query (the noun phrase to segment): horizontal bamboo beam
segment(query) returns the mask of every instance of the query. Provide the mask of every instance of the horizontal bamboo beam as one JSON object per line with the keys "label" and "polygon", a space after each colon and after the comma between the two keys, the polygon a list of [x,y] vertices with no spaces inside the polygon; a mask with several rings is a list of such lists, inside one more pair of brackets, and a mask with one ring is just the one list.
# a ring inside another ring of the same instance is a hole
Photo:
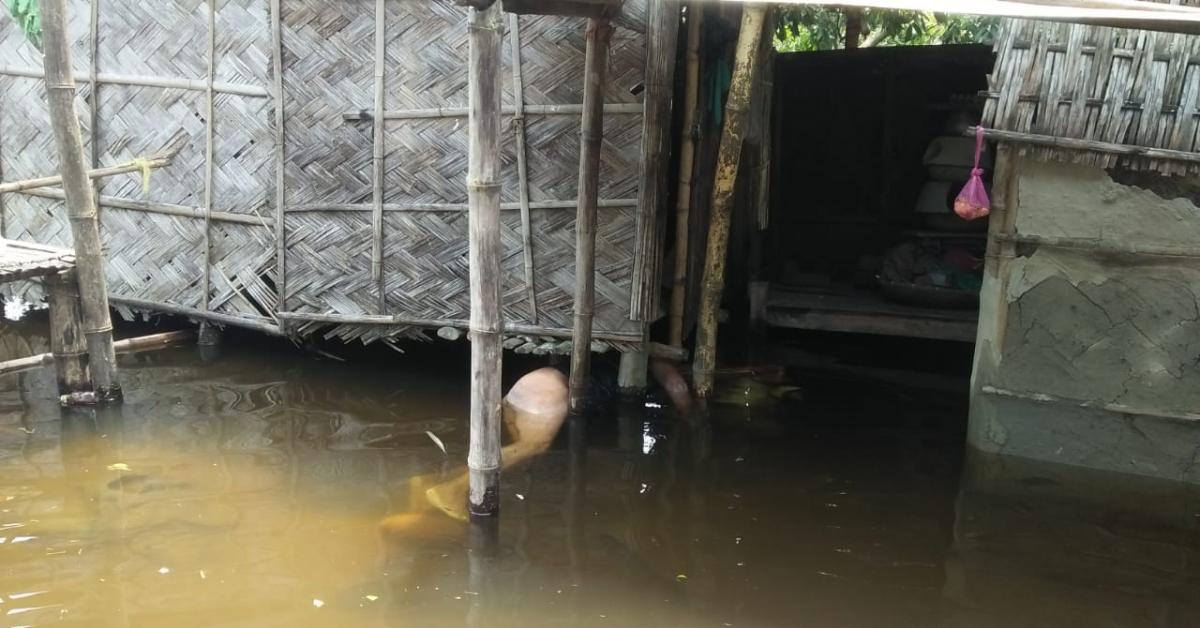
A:
{"label": "horizontal bamboo beam", "polygon": [[[311,212],[371,212],[375,207],[369,203],[309,203],[289,206],[284,210],[288,213]],[[383,204],[384,212],[466,212],[469,207],[465,204]],[[555,200],[553,201],[536,201],[528,203],[531,210],[544,209],[575,209],[577,201],[572,200],[564,201]],[[609,199],[600,201],[599,208],[629,208],[637,206],[637,199]],[[507,211],[516,211],[521,209],[520,202],[501,203],[501,209]]]}
{"label": "horizontal bamboo beam", "polygon": [[110,302],[130,308],[152,312],[176,315],[198,320],[204,320],[231,326],[246,328],[275,336],[284,336],[283,332],[279,326],[265,319],[256,319],[202,310],[190,307],[156,302],[143,299],[111,295]]}
{"label": "horizontal bamboo beam", "polygon": [[[195,79],[107,73],[98,73],[95,78],[98,83],[118,85],[154,87],[206,92],[208,88],[207,79]],[[269,96],[268,90],[259,86],[221,82],[213,82],[213,90],[216,92],[241,96],[265,98]],[[0,75],[41,79],[45,78],[42,68],[34,68],[0,65]],[[90,82],[92,77],[89,72],[75,72],[75,79],[82,82]]]}
{"label": "horizontal bamboo beam", "polygon": [[1047,394],[1014,391],[990,386],[983,386],[981,390],[987,395],[1021,400],[1035,403],[1064,405],[1082,408],[1099,410],[1126,415],[1136,415],[1175,420],[1193,422],[1200,421],[1200,414],[1189,412],[1172,413],[1142,408],[1133,407],[1122,404],[1105,403],[1101,401],[1087,401],[1065,398]]}
{"label": "horizontal bamboo beam", "polygon": [[[90,179],[97,179],[129,173],[161,168],[171,164],[173,158],[169,156],[156,156],[137,161],[133,161],[120,165],[89,170],[87,174]],[[0,183],[0,194],[16,192],[61,185],[63,177],[56,175],[46,177],[10,182]]]}
{"label": "horizontal bamboo beam", "polygon": [[[170,347],[190,340],[194,337],[194,333],[188,330],[167,332],[122,340],[114,342],[114,349],[116,353],[120,354],[152,350]],[[0,362],[0,375],[15,373],[53,364],[55,360],[53,353],[44,353],[33,356]]]}
{"label": "horizontal bamboo beam", "polygon": [[[434,328],[451,327],[466,329],[469,321],[462,319],[429,319],[408,317],[403,315],[365,315],[294,312],[281,312],[277,314],[282,321],[310,322],[355,325],[396,325]],[[545,328],[504,321],[503,328],[505,333],[567,338],[571,338],[572,330],[564,328]],[[598,339],[622,342],[641,342],[641,334],[634,332],[627,333],[597,330],[594,336]]]}
{"label": "horizontal bamboo beam", "polygon": [[[465,107],[440,107],[433,108],[385,111],[383,116],[385,120],[435,119],[444,118],[466,118],[469,110]],[[583,106],[579,104],[549,105],[533,105],[525,104],[522,111],[526,116],[531,115],[553,116],[557,115],[570,116],[582,115]],[[643,113],[644,105],[640,103],[609,103],[604,106],[604,114],[630,114],[635,115]],[[343,112],[343,120],[348,121],[368,121],[374,118],[369,110]],[[515,116],[517,112],[515,107],[507,106],[501,108],[501,115]]]}
{"label": "horizontal bamboo beam", "polygon": [[[115,208],[181,217],[204,219],[207,214],[211,214],[211,220],[215,221],[256,226],[268,227],[267,219],[256,216],[217,211],[207,212],[204,208],[164,203],[127,199],[109,196],[100,196],[100,206],[108,208]],[[59,189],[34,189],[17,192],[28,195],[58,200],[64,200],[63,192]]]}
{"label": "horizontal bamboo beam", "polygon": [[[1175,150],[1079,139],[992,129],[985,129],[985,135],[988,139],[1049,148],[1095,152],[1153,159],[1188,162],[1200,164],[1200,153]],[[975,127],[969,127],[964,135],[974,137]]]}

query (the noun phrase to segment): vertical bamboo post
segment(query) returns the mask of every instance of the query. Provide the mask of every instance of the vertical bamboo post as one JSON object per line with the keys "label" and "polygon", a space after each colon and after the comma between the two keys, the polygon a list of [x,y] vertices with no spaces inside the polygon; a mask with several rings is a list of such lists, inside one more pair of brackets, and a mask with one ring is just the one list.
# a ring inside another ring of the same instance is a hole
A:
{"label": "vertical bamboo post", "polygon": [[80,128],[75,109],[76,87],[72,71],[70,43],[66,31],[65,0],[40,0],[43,28],[45,77],[51,125],[53,129],[74,245],[83,313],[84,329],[89,355],[89,366],[95,389],[102,400],[119,401],[122,397],[114,351],[103,253],[97,221],[95,202],[83,152]]}
{"label": "vertical bamboo post", "polygon": [[717,331],[717,315],[723,289],[734,188],[737,176],[751,93],[755,80],[759,58],[758,49],[761,41],[766,10],[764,4],[745,4],[735,55],[735,64],[727,101],[725,118],[718,155],[711,205],[711,212],[701,293],[693,374],[697,395],[707,397],[712,391],[716,357]]}
{"label": "vertical bamboo post", "polygon": [[[90,0],[89,33],[89,81],[90,87],[89,110],[90,133],[91,137],[90,146],[90,167],[95,168],[99,162],[99,119],[98,108],[99,104],[98,57],[99,22],[99,10],[101,0]],[[99,201],[103,184],[103,179],[96,179],[93,184],[93,194],[98,214],[101,209]]]}
{"label": "vertical bamboo post", "polygon": [[669,319],[669,343],[676,347],[683,347],[683,317],[686,304],[687,272],[689,251],[691,198],[696,142],[699,129],[696,123],[696,113],[699,96],[700,43],[704,15],[703,2],[693,1],[688,10],[688,32],[685,82],[675,223],[675,255]]}
{"label": "vertical bamboo post", "polygon": [[488,7],[469,9],[469,157],[468,172],[470,292],[471,394],[468,509],[472,516],[498,515],[500,470],[502,337],[500,271],[500,156],[501,66],[503,19],[500,2],[492,2]]}
{"label": "vertical bamboo post", "polygon": [[215,39],[217,0],[207,0],[208,18],[208,67],[206,81],[206,109],[204,191],[204,199],[205,213],[203,227],[204,258],[202,310],[209,311],[212,288],[211,270],[212,262],[211,229],[211,216],[213,209],[215,155],[214,154],[214,96],[214,79],[216,62]]}
{"label": "vertical bamboo post", "polygon": [[48,297],[49,311],[50,343],[55,363],[59,393],[67,394],[89,390],[91,385],[88,379],[87,350],[83,328],[79,285],[74,270],[45,277],[44,283]]}
{"label": "vertical bamboo post", "polygon": [[509,14],[509,34],[510,38],[514,113],[513,124],[516,141],[516,152],[518,176],[518,191],[521,219],[521,229],[523,248],[523,260],[527,295],[530,311],[530,323],[537,325],[539,318],[537,302],[533,250],[533,243],[529,195],[524,104],[523,74],[521,60],[521,43],[518,14]]}
{"label": "vertical bamboo post", "polygon": [[373,131],[373,160],[372,254],[372,278],[375,282],[378,294],[378,314],[384,314],[386,310],[386,300],[383,271],[384,227],[383,213],[385,160],[384,139],[384,105],[386,49],[386,19],[385,0],[376,0],[375,17],[374,98]]}
{"label": "vertical bamboo post", "polygon": [[592,18],[588,21],[586,39],[585,78],[581,132],[577,214],[576,219],[576,288],[574,298],[574,322],[570,376],[570,409],[578,412],[586,393],[590,367],[592,326],[594,313],[594,278],[600,155],[603,133],[603,102],[605,88],[608,44],[613,30],[608,18]]}

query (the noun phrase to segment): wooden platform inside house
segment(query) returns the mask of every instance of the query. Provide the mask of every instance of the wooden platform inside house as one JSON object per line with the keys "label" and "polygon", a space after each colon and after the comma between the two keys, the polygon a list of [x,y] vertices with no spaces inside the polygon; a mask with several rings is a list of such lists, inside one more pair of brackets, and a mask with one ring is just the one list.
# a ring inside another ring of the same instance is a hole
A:
{"label": "wooden platform inside house", "polygon": [[777,284],[770,284],[765,315],[767,325],[774,327],[921,338],[965,342],[975,342],[978,313],[972,310],[943,309],[911,306],[887,300],[879,293],[865,290],[851,290],[829,294],[806,291]]}
{"label": "wooden platform inside house", "polygon": [[0,283],[45,276],[73,269],[75,265],[75,258],[73,250],[26,242],[4,239],[0,239]]}

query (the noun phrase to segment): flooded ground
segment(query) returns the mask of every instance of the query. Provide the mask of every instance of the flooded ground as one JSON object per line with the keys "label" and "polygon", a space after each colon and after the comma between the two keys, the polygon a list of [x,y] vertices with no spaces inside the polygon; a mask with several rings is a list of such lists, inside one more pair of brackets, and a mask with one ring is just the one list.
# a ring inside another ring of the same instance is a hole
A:
{"label": "flooded ground", "polygon": [[[468,540],[488,535],[425,508],[420,489],[432,478],[453,478],[467,452],[465,353],[440,358],[427,346],[409,354],[350,363],[316,359],[287,347],[231,335],[219,356],[202,358],[195,346],[121,358],[128,400],[122,408],[59,414],[49,370],[0,378],[0,624],[104,626],[1199,626],[1196,545],[1197,501],[1183,488],[992,460],[972,462],[963,473],[964,395],[810,372],[794,379],[803,391],[758,407],[716,406],[709,417],[683,420],[657,395],[633,404],[611,403],[568,425],[548,454],[503,478],[502,513],[494,544]],[[0,332],[0,346],[8,353],[45,350],[38,325],[24,324]],[[399,524],[382,531],[379,522],[404,513]],[[509,383],[527,365],[510,364]],[[445,443],[445,455],[426,432]]]}

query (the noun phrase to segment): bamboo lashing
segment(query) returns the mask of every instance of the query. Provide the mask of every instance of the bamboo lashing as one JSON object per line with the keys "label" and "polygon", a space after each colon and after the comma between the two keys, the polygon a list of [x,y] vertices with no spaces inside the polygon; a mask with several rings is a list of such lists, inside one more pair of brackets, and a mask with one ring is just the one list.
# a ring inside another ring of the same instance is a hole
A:
{"label": "bamboo lashing", "polygon": [[202,309],[209,310],[212,288],[211,272],[212,268],[212,246],[211,221],[213,209],[214,177],[215,158],[214,153],[214,91],[213,87],[216,68],[216,22],[217,0],[207,0],[206,7],[208,15],[208,66],[205,104],[206,110],[204,181],[204,204],[205,214],[203,228],[203,240],[204,254]]}
{"label": "bamboo lashing", "polygon": [[669,315],[669,330],[668,341],[671,346],[683,347],[683,318],[686,305],[687,281],[687,269],[689,256],[691,193],[695,156],[695,148],[699,129],[696,123],[696,113],[699,97],[699,78],[700,44],[704,15],[703,2],[693,1],[689,7],[685,81],[675,219],[675,253]]}
{"label": "bamboo lashing", "polygon": [[693,375],[696,394],[703,398],[712,394],[716,358],[718,323],[717,317],[724,285],[727,249],[734,190],[738,172],[751,92],[755,82],[766,9],[763,4],[747,4],[744,9],[735,55],[733,73],[726,105],[726,111],[715,174],[698,320]]}
{"label": "bamboo lashing", "polygon": [[[93,169],[86,172],[87,176],[92,180],[135,172],[143,174],[150,170],[162,168],[171,164],[174,156],[173,154],[164,154],[156,156],[137,159],[120,165]],[[63,181],[62,175],[55,175],[44,177],[10,182],[0,183],[0,194],[19,192],[61,185]]]}
{"label": "bamboo lashing", "polygon": [[579,204],[576,219],[575,283],[573,341],[569,384],[570,394],[569,404],[572,411],[581,411],[590,376],[590,349],[594,312],[595,288],[595,251],[599,186],[600,152],[603,135],[603,96],[606,84],[608,44],[613,32],[611,22],[606,18],[589,18],[587,26],[584,79],[584,111],[582,115],[578,190]]}
{"label": "bamboo lashing", "polygon": [[518,178],[518,193],[521,216],[521,230],[526,290],[529,303],[530,321],[535,324],[539,321],[534,270],[533,243],[530,209],[524,109],[524,84],[521,65],[521,42],[518,14],[509,14],[509,35],[510,39],[514,111],[512,123],[515,136]]}
{"label": "bamboo lashing", "polygon": [[496,516],[499,510],[501,411],[502,324],[500,261],[500,151],[501,63],[504,22],[500,1],[482,9],[468,8],[469,56],[469,146],[467,188],[470,207],[468,231],[469,241],[471,367],[468,510],[475,517]]}
{"label": "bamboo lashing", "polygon": [[384,132],[382,115],[384,108],[386,33],[386,21],[385,0],[376,0],[375,9],[374,108],[373,135],[373,158],[372,196],[373,202],[372,229],[371,271],[378,293],[377,312],[383,314],[386,309],[386,301],[383,272],[384,226],[383,216],[385,156],[384,151]]}
{"label": "bamboo lashing", "polygon": [[65,0],[40,0],[44,41],[43,56],[47,97],[73,240],[80,293],[82,297],[83,327],[89,354],[89,367],[94,389],[102,400],[120,402],[122,395],[113,346],[103,250],[99,234],[95,202],[85,163],[80,129],[75,105],[76,87],[71,68],[71,48],[66,27]]}

